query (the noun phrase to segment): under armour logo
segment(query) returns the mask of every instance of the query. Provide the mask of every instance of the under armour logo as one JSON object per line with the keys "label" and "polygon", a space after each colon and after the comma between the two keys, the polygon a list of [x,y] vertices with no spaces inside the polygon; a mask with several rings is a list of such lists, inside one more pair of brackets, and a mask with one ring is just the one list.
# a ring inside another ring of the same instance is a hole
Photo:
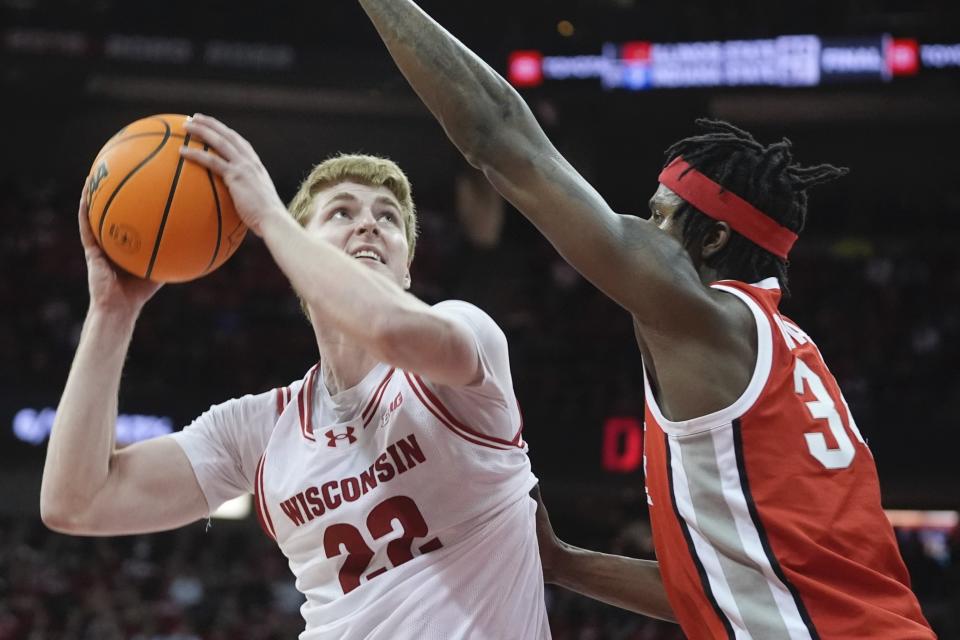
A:
{"label": "under armour logo", "polygon": [[335,433],[333,429],[329,430],[324,434],[328,440],[328,447],[334,448],[338,446],[341,441],[348,440],[347,444],[352,444],[357,441],[357,438],[353,435],[355,430],[353,426],[347,426],[344,433]]}

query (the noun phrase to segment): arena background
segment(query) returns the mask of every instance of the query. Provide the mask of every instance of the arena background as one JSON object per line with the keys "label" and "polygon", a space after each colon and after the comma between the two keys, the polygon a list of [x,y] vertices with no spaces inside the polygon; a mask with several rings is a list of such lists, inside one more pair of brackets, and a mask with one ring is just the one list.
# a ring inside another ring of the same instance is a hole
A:
{"label": "arena background", "polygon": [[[71,538],[50,533],[39,522],[38,498],[46,435],[72,356],[87,303],[84,263],[76,231],[76,200],[90,163],[102,143],[124,124],[151,113],[203,111],[218,116],[252,140],[286,200],[312,164],[339,150],[389,155],[409,171],[421,213],[422,237],[413,271],[415,294],[430,302],[455,296],[479,304],[506,329],[534,467],[559,534],[570,542],[608,551],[651,557],[640,460],[642,377],[628,317],[565,265],[521,216],[502,203],[463,161],[400,76],[355,2],[154,2],[2,0],[0,176],[0,359],[0,639],[87,639],[290,638],[302,628],[298,597],[284,560],[260,532],[253,517],[200,523],[170,534],[114,539]],[[960,270],[955,243],[960,239],[960,4],[936,0],[796,0],[790,3],[641,0],[493,0],[482,3],[424,2],[424,7],[501,72],[512,74],[555,142],[619,212],[645,214],[666,145],[693,132],[695,116],[728,118],[766,142],[789,136],[799,161],[849,165],[849,177],[816,191],[790,273],[793,296],[783,308],[815,338],[842,387],[879,466],[883,493],[926,614],[942,638],[960,638],[960,474],[956,462],[960,341]],[[122,437],[130,440],[178,428],[216,401],[289,383],[316,360],[315,345],[288,285],[258,239],[251,236],[225,268],[192,284],[165,287],[145,310],[133,342],[121,390]],[[560,589],[547,590],[555,638],[680,638],[680,630],[585,600]]]}

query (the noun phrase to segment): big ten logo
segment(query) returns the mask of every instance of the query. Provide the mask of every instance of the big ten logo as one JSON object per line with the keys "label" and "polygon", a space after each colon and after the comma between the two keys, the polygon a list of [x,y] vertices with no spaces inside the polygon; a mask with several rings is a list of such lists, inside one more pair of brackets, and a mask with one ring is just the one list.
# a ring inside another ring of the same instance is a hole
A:
{"label": "big ten logo", "polygon": [[403,401],[402,393],[398,392],[397,396],[392,400],[389,406],[389,412],[395,411],[401,405]]}
{"label": "big ten logo", "polygon": [[616,473],[630,473],[639,469],[642,464],[644,436],[643,426],[640,420],[631,416],[615,416],[607,419],[603,425],[602,464],[604,470]]}
{"label": "big ten logo", "polygon": [[379,423],[378,428],[383,428],[387,425],[397,409],[402,405],[403,401],[402,391],[398,393],[395,398],[391,402],[387,410],[381,416]]}

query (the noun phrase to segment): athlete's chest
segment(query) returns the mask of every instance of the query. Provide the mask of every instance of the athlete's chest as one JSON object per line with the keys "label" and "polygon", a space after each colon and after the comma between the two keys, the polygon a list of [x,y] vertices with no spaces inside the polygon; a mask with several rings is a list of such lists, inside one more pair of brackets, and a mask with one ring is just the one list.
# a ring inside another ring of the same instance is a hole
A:
{"label": "athlete's chest", "polygon": [[258,485],[259,499],[271,516],[277,541],[282,545],[298,536],[340,521],[364,521],[377,500],[391,494],[410,491],[411,485],[426,487],[425,478],[446,463],[431,436],[431,416],[416,399],[402,372],[388,372],[352,410],[324,406],[323,397],[311,396],[309,384],[304,385],[302,397],[294,397],[281,414],[263,457]]}

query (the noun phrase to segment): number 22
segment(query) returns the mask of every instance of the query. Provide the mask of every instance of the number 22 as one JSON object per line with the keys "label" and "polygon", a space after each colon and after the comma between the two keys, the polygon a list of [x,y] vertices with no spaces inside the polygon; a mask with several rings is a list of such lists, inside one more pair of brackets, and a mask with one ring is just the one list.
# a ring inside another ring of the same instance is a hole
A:
{"label": "number 22", "polygon": [[[366,527],[375,541],[394,531],[394,520],[399,522],[402,532],[401,536],[389,542],[387,546],[387,556],[394,568],[413,559],[412,545],[415,538],[423,538],[429,535],[428,527],[416,503],[408,496],[395,496],[385,500],[374,507],[367,516]],[[361,532],[351,524],[339,523],[327,527],[324,533],[323,545],[327,557],[331,559],[346,551],[347,557],[339,573],[339,581],[345,595],[360,585],[361,577],[376,553],[366,543]],[[417,547],[421,555],[443,547],[441,541],[434,537]],[[382,567],[365,576],[370,580],[387,571],[388,567]]]}

